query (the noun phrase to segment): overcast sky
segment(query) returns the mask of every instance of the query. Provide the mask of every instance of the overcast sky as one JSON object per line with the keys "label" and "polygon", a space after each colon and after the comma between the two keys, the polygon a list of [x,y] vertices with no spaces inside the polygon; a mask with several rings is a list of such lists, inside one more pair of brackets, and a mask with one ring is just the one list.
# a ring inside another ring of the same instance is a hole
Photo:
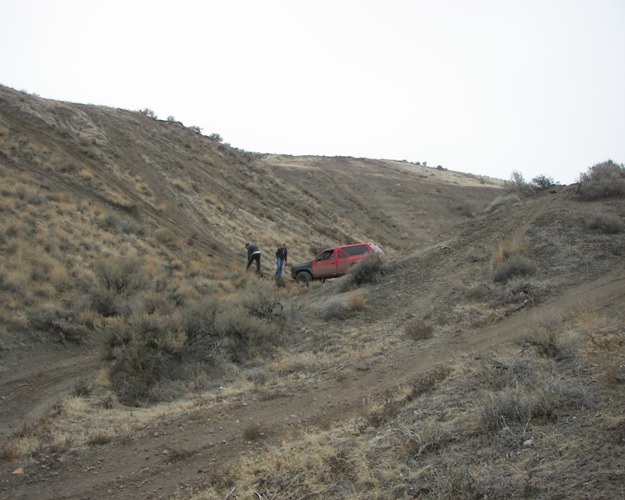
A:
{"label": "overcast sky", "polygon": [[625,163],[625,0],[615,0],[179,0],[175,2],[160,0],[0,0],[0,84],[52,99],[136,110],[150,108],[162,120],[171,116],[189,126],[200,126],[205,134],[217,133],[230,145],[253,152],[398,159],[508,180],[513,171],[520,171],[528,181],[541,173],[561,183],[571,183],[591,166],[608,159]]}

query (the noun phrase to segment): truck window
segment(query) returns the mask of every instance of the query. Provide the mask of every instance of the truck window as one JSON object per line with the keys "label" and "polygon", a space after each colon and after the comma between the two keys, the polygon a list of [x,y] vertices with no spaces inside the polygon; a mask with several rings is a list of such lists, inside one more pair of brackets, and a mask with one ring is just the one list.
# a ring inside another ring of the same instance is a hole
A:
{"label": "truck window", "polygon": [[354,256],[355,255],[360,255],[366,253],[368,253],[368,248],[364,245],[354,245],[356,246],[347,247],[343,248],[344,251],[350,255]]}
{"label": "truck window", "polygon": [[326,250],[319,255],[315,260],[316,261],[320,261],[332,259],[334,255],[334,249],[329,249],[331,250]]}

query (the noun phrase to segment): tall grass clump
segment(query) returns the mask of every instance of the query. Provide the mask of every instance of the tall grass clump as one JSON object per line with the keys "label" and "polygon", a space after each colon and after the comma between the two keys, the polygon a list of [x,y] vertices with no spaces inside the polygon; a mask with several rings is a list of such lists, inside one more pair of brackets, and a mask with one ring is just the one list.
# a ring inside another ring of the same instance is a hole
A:
{"label": "tall grass clump", "polygon": [[580,174],[579,179],[580,188],[579,192],[580,200],[589,201],[610,198],[620,198],[625,197],[625,167],[622,163],[620,165],[608,159],[607,161],[597,164],[589,168],[587,172]]}

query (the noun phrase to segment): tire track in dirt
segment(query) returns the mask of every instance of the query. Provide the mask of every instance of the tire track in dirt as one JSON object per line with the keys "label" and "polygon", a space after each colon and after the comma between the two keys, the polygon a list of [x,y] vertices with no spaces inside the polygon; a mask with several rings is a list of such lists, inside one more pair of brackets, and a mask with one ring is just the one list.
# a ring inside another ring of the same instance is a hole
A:
{"label": "tire track in dirt", "polygon": [[[7,439],[25,425],[29,425],[35,422],[40,417],[58,400],[71,391],[79,379],[91,377],[98,368],[99,357],[94,353],[87,353],[75,356],[54,360],[31,360],[23,362],[20,367],[5,367],[2,371],[0,386],[0,439]],[[20,368],[26,366],[25,370]]]}
{"label": "tire track in dirt", "polygon": [[[203,409],[183,414],[150,425],[134,433],[105,445],[75,448],[64,461],[61,469],[54,461],[45,462],[39,469],[0,483],[0,498],[84,498],[97,491],[100,498],[116,498],[132,494],[146,498],[163,498],[182,494],[187,488],[200,485],[218,476],[222,470],[244,453],[262,453],[263,447],[291,438],[300,431],[313,427],[324,427],[358,414],[365,400],[378,398],[387,391],[413,382],[435,366],[466,355],[482,356],[485,351],[522,337],[531,322],[541,317],[556,314],[569,319],[579,312],[582,304],[595,313],[625,301],[625,273],[623,267],[610,274],[570,289],[542,304],[525,308],[499,323],[490,327],[467,332],[451,339],[443,338],[428,347],[414,346],[406,350],[389,353],[374,361],[364,369],[355,366],[339,378],[329,372],[311,385],[289,388],[288,392],[257,394],[255,400],[227,402],[209,409]],[[245,439],[245,430],[253,425],[265,431],[265,439],[251,442]],[[10,467],[4,463],[0,468],[0,478],[10,477]]]}

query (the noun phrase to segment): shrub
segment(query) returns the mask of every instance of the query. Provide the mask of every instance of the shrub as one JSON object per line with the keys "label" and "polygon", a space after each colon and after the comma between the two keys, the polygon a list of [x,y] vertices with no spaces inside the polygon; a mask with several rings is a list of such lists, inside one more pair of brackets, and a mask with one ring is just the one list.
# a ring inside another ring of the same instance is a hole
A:
{"label": "shrub", "polygon": [[121,316],[129,316],[133,311],[133,304],[132,297],[118,295],[111,291],[104,288],[96,288],[91,292],[89,297],[90,301],[90,307],[98,314],[104,317]]}
{"label": "shrub", "polygon": [[381,404],[378,405],[373,408],[366,411],[364,416],[365,422],[361,427],[361,432],[369,426],[377,428],[395,417],[399,414],[400,406],[401,402],[394,399],[389,391],[387,391]]}
{"label": "shrub", "polygon": [[587,201],[617,197],[625,197],[625,166],[616,164],[611,159],[589,168],[587,172],[580,174],[579,179],[580,186],[579,193],[581,199]]}
{"label": "shrub", "polygon": [[144,108],[144,109],[139,110],[139,112],[149,118],[156,119],[157,119],[157,114],[152,110],[148,108]]}
{"label": "shrub", "polygon": [[326,304],[321,316],[326,320],[330,320],[334,319],[343,320],[348,318],[351,314],[350,308],[347,304],[339,300],[335,300]]}
{"label": "shrub", "polygon": [[532,185],[525,180],[521,172],[517,171],[513,171],[511,175],[510,180],[504,182],[504,189],[511,192],[517,193],[521,195],[526,195],[530,194],[533,190]]}
{"label": "shrub", "polygon": [[136,314],[127,319],[109,322],[105,330],[105,345],[109,358],[114,360],[111,370],[111,385],[122,403],[133,405],[150,402],[160,401],[158,386],[166,381],[179,380],[184,377],[184,365],[181,356],[181,349],[184,338],[174,321],[169,316]]}
{"label": "shrub", "polygon": [[283,306],[280,300],[279,291],[274,282],[254,277],[248,280],[240,298],[242,305],[255,317],[273,320],[279,320],[283,318]]}
{"label": "shrub", "polygon": [[309,246],[309,251],[312,256],[316,256],[322,251],[327,248],[329,248],[333,245],[328,244],[324,244],[314,243]]}
{"label": "shrub", "polygon": [[515,277],[530,276],[536,272],[536,265],[528,258],[522,255],[516,254],[506,259],[494,268],[492,274],[492,281],[500,283],[504,283]]}
{"label": "shrub", "polygon": [[[112,362],[110,373],[112,388],[121,403],[131,405],[138,405],[177,398],[189,383],[209,373],[214,374],[224,367],[226,362],[243,362],[274,351],[275,346],[283,343],[285,328],[282,313],[272,281],[253,278],[239,296],[227,302],[220,302],[213,298],[203,300],[169,310],[165,307],[131,307],[128,314],[110,317],[102,321],[97,328],[103,343],[104,358]],[[134,299],[115,295],[112,299]]]}
{"label": "shrub", "polygon": [[484,283],[476,284],[467,290],[467,297],[478,300],[484,300],[490,297],[492,292],[490,287]]}
{"label": "shrub", "polygon": [[431,337],[433,332],[433,326],[425,322],[421,321],[416,321],[406,325],[404,332],[410,338],[415,341],[426,339]]}
{"label": "shrub", "polygon": [[520,197],[516,194],[510,194],[503,196],[499,196],[492,201],[484,210],[485,213],[490,213],[502,208],[510,206],[520,201]]}
{"label": "shrub", "polygon": [[364,309],[366,301],[365,297],[362,293],[354,292],[350,294],[348,302],[349,309],[352,311],[360,311]]}
{"label": "shrub", "polygon": [[274,324],[246,314],[245,310],[240,304],[229,307],[216,317],[215,325],[218,333],[224,340],[224,353],[231,362],[241,362],[251,358],[268,352],[282,341],[281,330]]}
{"label": "shrub", "polygon": [[173,179],[172,182],[172,186],[178,190],[182,192],[185,192],[189,190],[188,186],[183,180],[179,179]]}
{"label": "shrub", "polygon": [[487,390],[500,391],[522,385],[529,388],[535,387],[538,382],[538,378],[540,373],[540,366],[535,358],[525,357],[521,357],[503,361],[487,361],[480,377],[480,383],[483,388]]}
{"label": "shrub", "polygon": [[548,329],[541,329],[526,338],[523,344],[524,349],[532,348],[538,356],[549,358],[560,361],[570,356],[570,351],[558,338],[557,333]]}
{"label": "shrub", "polygon": [[186,309],[182,315],[182,329],[186,334],[185,353],[185,357],[193,360],[213,363],[222,357],[225,347],[225,340],[216,327],[216,319],[219,307],[215,300],[209,299],[192,305]]}
{"label": "shrub", "polygon": [[496,431],[504,429],[515,423],[528,423],[531,419],[550,415],[552,406],[549,397],[541,391],[527,391],[520,387],[515,387],[494,393],[489,395],[487,402],[483,405],[481,417],[482,423],[487,431]]}
{"label": "shrub", "polygon": [[598,214],[590,220],[588,225],[590,229],[598,231],[604,234],[615,234],[623,232],[625,230],[625,226],[620,218],[606,214]]}
{"label": "shrub", "polygon": [[472,204],[464,203],[457,203],[451,208],[460,215],[470,218],[474,217],[475,208]]}
{"label": "shrub", "polygon": [[351,267],[343,283],[342,289],[345,290],[353,286],[359,286],[364,284],[373,283],[380,281],[384,273],[383,263],[377,252],[369,255]]}
{"label": "shrub", "polygon": [[178,240],[176,234],[172,231],[166,228],[158,228],[154,233],[154,238],[160,243],[170,248],[175,248],[177,244]]}
{"label": "shrub", "polygon": [[549,188],[556,185],[553,179],[542,174],[541,174],[531,179],[531,185],[538,190],[548,189]]}
{"label": "shrub", "polygon": [[420,397],[425,394],[431,393],[435,391],[438,384],[448,378],[452,372],[451,367],[444,365],[439,365],[422,375],[413,382],[410,392],[407,397],[407,401],[411,401]]}
{"label": "shrub", "polygon": [[86,397],[90,396],[93,391],[93,385],[89,383],[86,379],[82,378],[75,383],[72,394],[77,397]]}
{"label": "shrub", "polygon": [[98,432],[90,437],[87,442],[88,444],[93,446],[98,445],[104,445],[109,443],[113,440],[113,436],[109,434],[102,432]]}
{"label": "shrub", "polygon": [[105,259],[97,262],[94,270],[96,277],[105,290],[117,295],[131,295],[145,288],[146,280],[142,272],[142,265],[140,260],[136,257],[125,258],[121,257],[117,259]]}

